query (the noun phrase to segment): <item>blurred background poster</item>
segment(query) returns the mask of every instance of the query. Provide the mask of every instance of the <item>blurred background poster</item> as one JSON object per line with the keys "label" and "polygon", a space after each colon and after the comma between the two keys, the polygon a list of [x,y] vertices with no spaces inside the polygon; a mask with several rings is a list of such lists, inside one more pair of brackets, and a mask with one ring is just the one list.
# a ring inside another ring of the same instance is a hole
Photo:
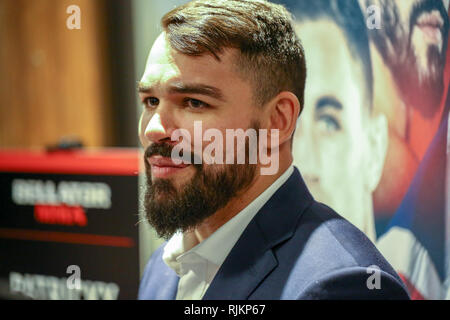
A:
{"label": "blurred background poster", "polygon": [[[140,156],[137,147],[137,130],[138,108],[135,91],[136,81],[134,65],[136,58],[135,53],[133,21],[139,21],[131,1],[79,0],[0,0],[0,272],[0,299],[96,299],[136,299],[140,277],[141,250],[145,261],[152,250],[148,240],[139,243],[142,230],[139,220],[138,197]],[[141,43],[151,46],[153,33],[143,36]],[[156,26],[151,26],[152,32],[157,33]]]}
{"label": "blurred background poster", "polygon": [[309,188],[316,199],[330,206],[362,230],[371,238],[400,275],[414,299],[450,299],[448,288],[449,266],[449,222],[446,163],[448,110],[448,54],[447,49],[449,24],[448,1],[434,0],[406,0],[402,1],[382,0],[341,1],[325,0],[309,1],[303,0],[281,1],[294,13],[296,30],[304,45],[308,71],[305,96],[305,109],[302,114],[295,134],[294,147],[295,163],[299,166]]}
{"label": "blurred background poster", "polygon": [[[86,148],[68,157],[91,156],[120,163],[124,153],[134,162],[139,160],[137,130],[141,107],[136,94],[136,83],[141,77],[149,49],[161,30],[159,22],[163,14],[187,0],[0,0],[0,160],[3,164],[1,197],[0,232],[0,292],[27,293],[16,289],[37,279],[53,283],[69,276],[65,268],[69,265],[79,265],[86,276],[86,289],[97,281],[102,295],[37,295],[30,298],[97,298],[132,299],[141,272],[149,256],[161,242],[146,223],[139,223],[138,190],[129,186],[139,178],[133,169],[125,175],[78,172],[81,176],[53,172],[50,167],[26,177],[20,172],[11,173],[11,156],[23,151],[28,159],[60,156],[46,151],[82,146]],[[448,0],[272,0],[286,5],[294,15],[295,28],[305,48],[308,71],[304,109],[295,132],[294,159],[314,197],[334,209],[363,231],[377,246],[401,276],[413,299],[450,299],[450,169],[448,120],[450,104],[449,89],[450,69]],[[11,204],[14,179],[27,190],[29,179],[57,189],[62,182],[108,185],[114,196],[127,190],[109,218],[98,208],[89,208],[80,204],[88,224],[73,219],[73,225],[44,223],[36,220],[33,209],[18,209]],[[126,247],[95,251],[99,248],[89,247],[90,254],[82,258],[86,244],[68,244],[59,248],[49,241],[16,239],[11,229],[48,230],[73,234],[97,234],[125,239]],[[56,261],[53,266],[37,263],[38,255],[29,260],[17,257],[31,250],[25,243],[32,242],[43,247],[43,258]],[[117,278],[111,269],[131,276]],[[14,266],[3,262],[14,256]],[[20,215],[29,215],[25,220],[15,220]],[[128,206],[123,201],[137,200]],[[127,164],[123,168],[139,167]]]}
{"label": "blurred background poster", "polygon": [[77,300],[81,299],[98,300],[135,299],[139,281],[139,249],[138,230],[136,226],[138,207],[138,152],[134,150],[94,151],[68,150],[47,152],[25,151],[0,151],[0,298],[27,298],[43,300]]}

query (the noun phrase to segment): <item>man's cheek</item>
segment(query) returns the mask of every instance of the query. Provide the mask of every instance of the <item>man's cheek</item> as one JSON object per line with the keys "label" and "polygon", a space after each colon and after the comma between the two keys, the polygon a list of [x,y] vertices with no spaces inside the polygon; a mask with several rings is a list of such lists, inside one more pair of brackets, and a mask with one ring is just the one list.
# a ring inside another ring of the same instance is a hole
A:
{"label": "man's cheek", "polygon": [[148,125],[149,117],[143,113],[140,118],[138,127],[139,129],[138,134],[141,144],[144,148],[148,146],[149,144],[149,143],[146,138],[145,135],[146,126]]}

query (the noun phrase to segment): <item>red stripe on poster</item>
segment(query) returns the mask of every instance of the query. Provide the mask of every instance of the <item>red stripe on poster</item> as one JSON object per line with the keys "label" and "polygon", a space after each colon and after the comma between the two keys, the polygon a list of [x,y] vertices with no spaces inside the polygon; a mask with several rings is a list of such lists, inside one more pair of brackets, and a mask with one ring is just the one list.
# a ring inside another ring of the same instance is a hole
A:
{"label": "red stripe on poster", "polygon": [[102,149],[98,151],[84,150],[47,152],[43,151],[7,150],[0,151],[0,172],[41,173],[72,174],[101,175],[115,175],[138,176],[138,171],[140,154],[138,149]]}
{"label": "red stripe on poster", "polygon": [[99,235],[93,234],[70,233],[64,232],[42,231],[23,229],[12,229],[0,228],[0,238],[36,241],[53,242],[77,244],[119,247],[133,247],[135,244],[132,238],[128,237]]}
{"label": "red stripe on poster", "polygon": [[409,293],[411,299],[414,300],[426,300],[425,298],[415,286],[409,281],[407,277],[400,273],[398,273],[399,276],[404,283]]}

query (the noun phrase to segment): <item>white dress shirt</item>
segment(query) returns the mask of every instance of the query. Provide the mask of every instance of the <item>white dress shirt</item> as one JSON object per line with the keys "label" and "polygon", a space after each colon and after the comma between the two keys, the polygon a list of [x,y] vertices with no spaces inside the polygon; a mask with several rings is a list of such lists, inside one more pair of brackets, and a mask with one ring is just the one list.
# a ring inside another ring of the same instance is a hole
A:
{"label": "white dress shirt", "polygon": [[163,259],[166,264],[175,271],[180,278],[176,298],[178,300],[201,300],[220,267],[239,238],[247,226],[256,214],[279,188],[284,184],[291,175],[293,171],[292,164],[277,180],[246,207],[199,244],[193,231],[183,233],[179,232],[173,235],[164,248]]}

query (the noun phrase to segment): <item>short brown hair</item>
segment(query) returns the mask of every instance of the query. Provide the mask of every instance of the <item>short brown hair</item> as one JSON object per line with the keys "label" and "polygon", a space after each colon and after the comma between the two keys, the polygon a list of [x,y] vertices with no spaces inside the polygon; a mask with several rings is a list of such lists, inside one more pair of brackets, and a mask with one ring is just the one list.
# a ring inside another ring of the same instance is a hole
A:
{"label": "short brown hair", "polygon": [[189,55],[201,55],[205,53],[209,53],[219,60],[224,48],[235,48],[239,50],[240,54],[236,60],[237,69],[243,76],[253,84],[255,101],[262,106],[269,101],[281,91],[289,91],[294,93],[299,100],[302,110],[304,102],[304,91],[306,75],[306,66],[303,48],[293,28],[291,15],[284,6],[261,0],[194,0],[167,13],[162,19],[162,26],[167,35],[171,47],[181,53]]}

